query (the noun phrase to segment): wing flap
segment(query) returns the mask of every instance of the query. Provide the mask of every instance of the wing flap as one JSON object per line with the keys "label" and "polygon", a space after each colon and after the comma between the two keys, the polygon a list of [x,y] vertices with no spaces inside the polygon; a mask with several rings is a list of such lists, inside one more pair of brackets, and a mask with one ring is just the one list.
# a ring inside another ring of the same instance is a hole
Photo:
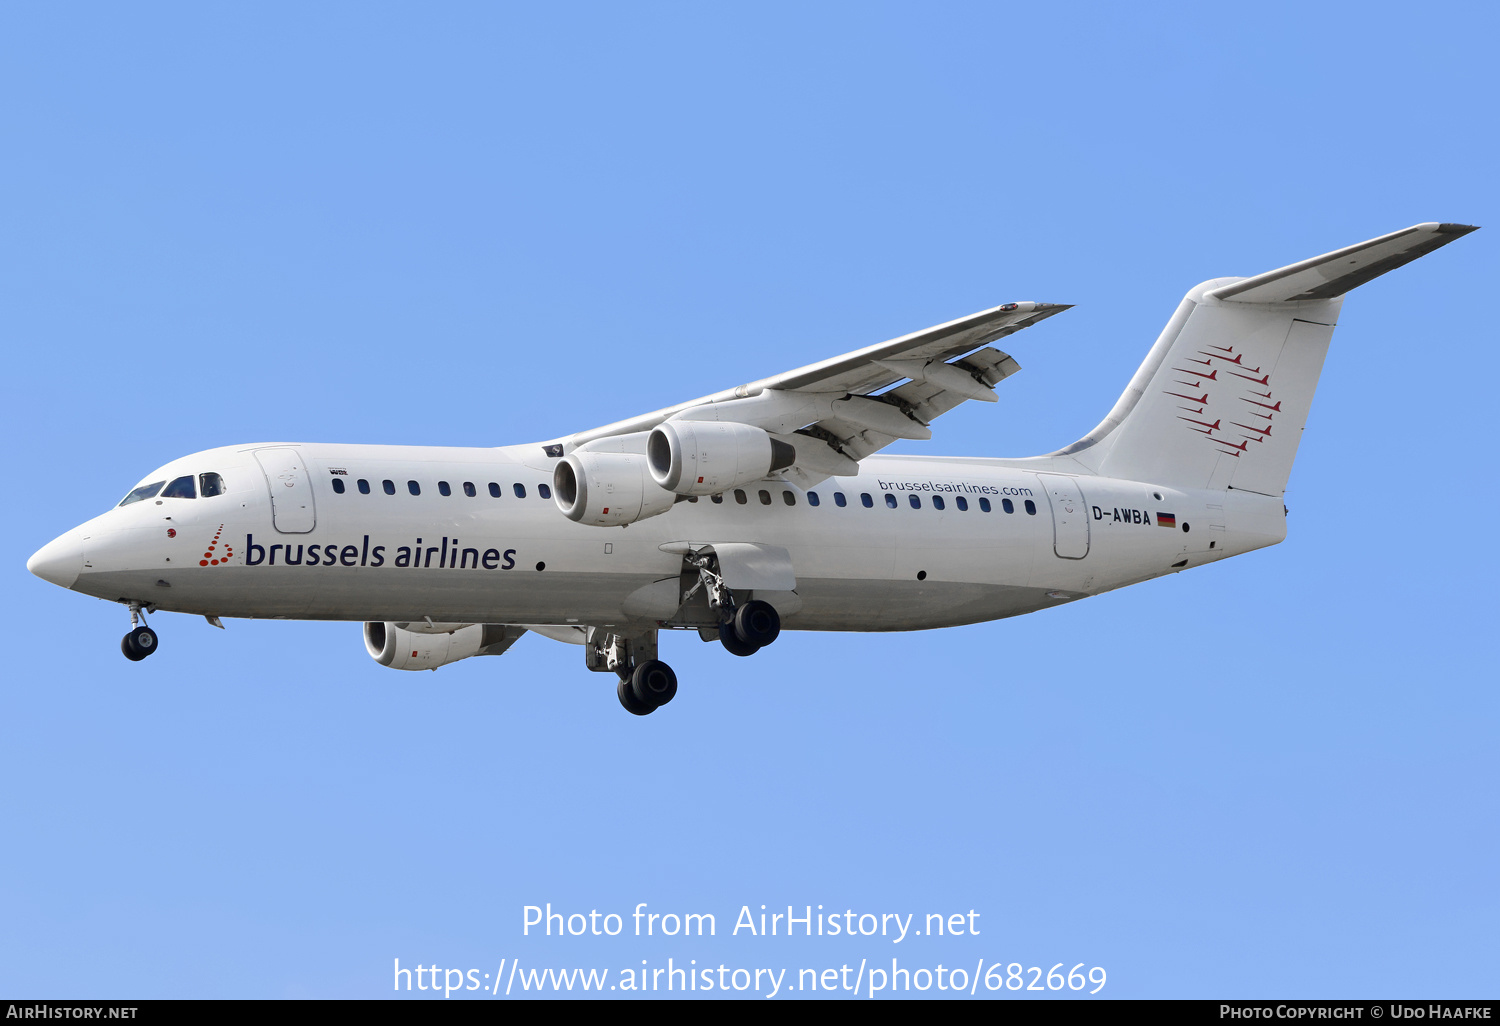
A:
{"label": "wing flap", "polygon": [[[907,376],[912,379],[887,393],[912,410],[915,415],[927,424],[969,399],[993,402],[998,400],[992,389],[994,385],[1020,370],[1018,362],[1008,354],[988,347],[954,362],[909,369]],[[949,376],[968,379],[950,385]],[[932,372],[940,367],[946,370],[945,375],[939,376]]]}

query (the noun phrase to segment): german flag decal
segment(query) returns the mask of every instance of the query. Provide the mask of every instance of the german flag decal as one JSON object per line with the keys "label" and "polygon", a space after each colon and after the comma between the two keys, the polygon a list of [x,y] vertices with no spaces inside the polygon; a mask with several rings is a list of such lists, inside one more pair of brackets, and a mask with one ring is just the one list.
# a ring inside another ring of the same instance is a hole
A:
{"label": "german flag decal", "polygon": [[1157,525],[1161,527],[1172,528],[1176,528],[1176,521],[1175,514],[1170,513],[1156,512]]}

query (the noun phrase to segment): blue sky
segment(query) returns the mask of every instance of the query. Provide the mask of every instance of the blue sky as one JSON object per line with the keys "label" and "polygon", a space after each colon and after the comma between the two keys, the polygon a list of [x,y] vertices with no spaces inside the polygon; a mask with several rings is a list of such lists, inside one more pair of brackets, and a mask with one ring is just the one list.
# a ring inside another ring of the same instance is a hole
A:
{"label": "blue sky", "polygon": [[[491,446],[552,437],[676,402],[1014,299],[1078,303],[1007,346],[1023,366],[996,404],[953,412],[913,454],[1029,455],[1067,445],[1105,414],[1184,292],[1205,278],[1261,271],[1425,220],[1496,225],[1495,13],[1480,4],[1207,6],[328,4],[11,6],[0,17],[0,310],[13,493],[3,510],[10,656],[0,692],[0,993],[33,996],[384,996],[401,965],[630,968],[664,963],[820,969],[844,964],[1104,966],[1110,997],[1493,997],[1500,963],[1493,546],[1487,542],[1496,336],[1487,300],[1499,269],[1491,227],[1356,291],[1347,302],[1288,491],[1291,536],[1279,547],[1018,620],[903,636],[790,635],[750,660],[675,634],[662,647],[684,683],[670,710],[633,720],[573,648],[528,636],[508,654],[414,675],[386,670],[365,656],[357,625],[155,619],[164,649],[141,665],[119,657],[126,612],[31,578],[25,557],[173,457],[217,445],[276,439]],[[727,935],[741,905],[881,913],[980,912],[978,937],[784,939]],[[523,905],[716,914],[713,939],[522,937]]]}

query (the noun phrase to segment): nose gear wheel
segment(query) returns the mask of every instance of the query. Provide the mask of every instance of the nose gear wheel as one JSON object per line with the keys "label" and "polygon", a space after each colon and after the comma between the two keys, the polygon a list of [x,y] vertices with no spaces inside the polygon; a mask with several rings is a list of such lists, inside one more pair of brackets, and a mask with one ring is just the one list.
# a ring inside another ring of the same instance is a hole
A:
{"label": "nose gear wheel", "polygon": [[121,650],[125,657],[132,661],[140,661],[155,652],[159,643],[157,635],[144,621],[144,612],[150,608],[135,600],[128,603],[131,615],[132,629],[121,640]]}
{"label": "nose gear wheel", "polygon": [[158,639],[156,633],[148,626],[142,625],[136,627],[124,636],[121,642],[121,649],[126,658],[132,661],[139,661],[144,659],[155,651],[158,645]]}

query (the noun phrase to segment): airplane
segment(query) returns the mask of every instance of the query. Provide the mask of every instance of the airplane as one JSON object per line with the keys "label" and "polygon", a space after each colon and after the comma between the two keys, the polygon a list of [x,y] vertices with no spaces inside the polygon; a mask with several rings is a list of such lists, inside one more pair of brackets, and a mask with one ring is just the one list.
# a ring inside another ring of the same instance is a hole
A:
{"label": "airplane", "polygon": [[387,668],[430,670],[477,655],[500,655],[528,631],[583,648],[587,669],[613,675],[622,707],[645,716],[673,700],[678,679],[657,648],[662,630],[692,631],[744,658],[775,642],[781,631],[906,631],[968,624],[1031,613],[1272,545],[1286,538],[1284,490],[1345,293],[1477,229],[1473,226],[1427,222],[1248,278],[1218,277],[1190,289],[1107,417],[1074,444],[1027,459],[880,455],[895,439],[930,439],[936,418],[967,401],[998,402],[994,387],[1021,368],[992,344],[1068,309],[1068,305],[1017,301],[648,414],[546,441],[490,449],[275,442],[206,449],[148,473],[115,507],[53,540],[29,558],[27,569],[46,582],[128,606],[132,628],[120,642],[124,656],[139,662],[159,647],[145,616],[162,610],[199,615],[222,628],[222,617],[362,621],[367,653]]}

